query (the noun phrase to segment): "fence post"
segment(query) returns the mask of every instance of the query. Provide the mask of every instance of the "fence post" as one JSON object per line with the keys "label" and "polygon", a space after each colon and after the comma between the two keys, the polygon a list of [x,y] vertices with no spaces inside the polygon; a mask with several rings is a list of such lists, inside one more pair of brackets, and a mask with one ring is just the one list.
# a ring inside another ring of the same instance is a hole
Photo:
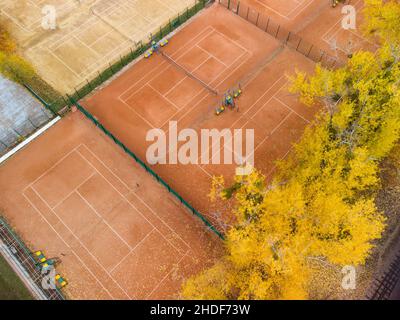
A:
{"label": "fence post", "polygon": [[275,35],[275,37],[276,39],[280,30],[280,26],[279,24],[277,31]]}
{"label": "fence post", "polygon": [[270,21],[270,17],[268,17],[268,19],[265,31],[266,32],[268,33],[268,28]]}
{"label": "fence post", "polygon": [[325,51],[322,51],[322,53],[320,57],[319,62],[321,62],[324,55],[325,55]]}
{"label": "fence post", "polygon": [[55,109],[54,111],[52,107],[50,104],[49,104],[41,97],[28,85],[24,83],[23,82],[23,86],[36,98],[48,109],[55,115],[56,115]]}
{"label": "fence post", "polygon": [[63,94],[62,98],[65,104],[68,105],[68,102],[65,98]]}
{"label": "fence post", "polygon": [[238,1],[236,10],[236,14],[239,14],[240,5],[240,1]]}
{"label": "fence post", "polygon": [[230,11],[230,8],[231,0],[228,0],[228,8]]}
{"label": "fence post", "polygon": [[300,37],[299,42],[296,48],[296,51],[298,51],[298,49],[301,43],[302,39]]}
{"label": "fence post", "polygon": [[308,52],[307,56],[308,58],[310,54],[312,49],[313,49],[314,45],[311,45],[311,46]]}
{"label": "fence post", "polygon": [[258,23],[260,14],[258,11],[257,19],[256,20],[256,24],[254,25],[258,26]]}
{"label": "fence post", "polygon": [[78,101],[80,98],[79,94],[76,88],[76,86],[74,89],[77,96]]}
{"label": "fence post", "polygon": [[28,120],[32,126],[32,128],[33,126],[36,130],[37,128],[34,124],[28,116]]}
{"label": "fence post", "polygon": [[69,100],[72,105],[76,103],[75,102],[73,98],[67,94],[65,95],[67,96]]}
{"label": "fence post", "polygon": [[248,20],[250,7],[248,7],[246,18],[246,20]]}
{"label": "fence post", "polygon": [[286,40],[286,42],[287,44],[290,38],[291,33],[289,30],[288,36]]}
{"label": "fence post", "polygon": [[196,217],[197,215],[219,238],[224,239],[224,237],[201,213],[196,210],[179,194],[174,190],[156,173],[151,169],[131,151],[120,141],[110,132],[97,120],[93,116],[93,115],[78,103],[73,101],[73,98],[70,98],[72,103],[77,107],[80,112],[81,112],[99,128],[113,140],[118,146],[122,147],[125,152],[130,156],[138,163],[160,183],[165,187],[188,209],[196,213]]}
{"label": "fence post", "polygon": [[8,147],[0,138],[0,142],[7,150]]}
{"label": "fence post", "polygon": [[92,86],[88,80],[87,78],[86,81],[91,91],[92,90],[93,90]]}

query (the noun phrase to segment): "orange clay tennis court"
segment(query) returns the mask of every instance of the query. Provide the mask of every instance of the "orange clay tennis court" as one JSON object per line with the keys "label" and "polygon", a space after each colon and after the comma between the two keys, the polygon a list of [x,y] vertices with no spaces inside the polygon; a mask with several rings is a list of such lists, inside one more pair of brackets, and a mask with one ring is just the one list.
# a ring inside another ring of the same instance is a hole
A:
{"label": "orange clay tennis court", "polygon": [[[86,108],[109,130],[129,148],[142,159],[146,160],[146,151],[151,143],[146,141],[146,133],[153,128],[160,128],[168,133],[169,121],[178,121],[178,129],[192,128],[198,132],[202,129],[255,129],[255,166],[268,176],[274,169],[274,162],[286,156],[292,147],[292,143],[299,139],[305,127],[317,111],[299,104],[296,97],[288,93],[287,88],[288,80],[287,75],[292,74],[296,68],[306,71],[312,71],[315,64],[304,56],[284,46],[277,40],[220,5],[216,4],[204,11],[189,24],[172,37],[163,52],[202,81],[196,81],[160,54],[154,54],[148,59],[142,59],[105,87],[80,103]],[[216,224],[215,215],[225,214],[222,208],[217,208],[208,200],[211,179],[213,175],[224,175],[227,181],[231,181],[235,173],[236,165],[222,165],[202,164],[183,165],[179,164],[154,165],[153,170],[194,207]],[[224,92],[240,84],[243,92],[238,101],[238,111],[227,110],[219,116],[215,116],[215,108],[220,106]],[[218,92],[217,96],[208,87]]]}
{"label": "orange clay tennis court", "polygon": [[[257,19],[258,12],[264,16],[269,17],[276,23],[300,36],[305,40],[317,46],[331,55],[342,60],[346,60],[347,54],[353,53],[361,49],[373,51],[377,50],[378,46],[371,39],[366,39],[362,32],[361,27],[363,25],[364,17],[363,12],[364,4],[364,0],[346,0],[345,3],[340,3],[333,9],[330,0],[288,0],[284,1],[278,0],[240,0],[239,13],[242,16],[246,16],[251,22]],[[342,10],[346,5],[350,5],[355,8],[356,18],[356,30],[342,28],[341,24],[344,16],[349,12],[345,10],[342,14]],[[237,9],[238,0],[230,0],[230,6]],[[227,3],[229,0],[221,0],[221,2]]]}
{"label": "orange clay tennis court", "polygon": [[2,213],[32,250],[43,250],[48,257],[57,257],[62,261],[55,269],[66,278],[69,284],[65,289],[68,297],[74,299],[167,299],[178,298],[182,281],[210,264],[221,249],[221,240],[205,228],[203,224],[182,206],[149,175],[78,111],[66,117],[0,167],[0,207]]}

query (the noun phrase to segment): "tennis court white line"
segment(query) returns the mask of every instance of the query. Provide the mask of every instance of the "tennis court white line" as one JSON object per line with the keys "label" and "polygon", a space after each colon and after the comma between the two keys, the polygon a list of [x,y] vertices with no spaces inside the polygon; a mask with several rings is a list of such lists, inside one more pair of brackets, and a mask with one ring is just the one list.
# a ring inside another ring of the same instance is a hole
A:
{"label": "tennis court white line", "polygon": [[[298,16],[307,8],[312,4],[313,4],[315,0],[309,1],[307,4],[306,1],[308,0],[303,0],[300,4],[299,2],[299,6],[298,6],[290,12],[289,11],[288,17],[293,20]],[[290,17],[292,13],[296,11],[301,5],[305,4],[306,3],[306,5],[300,10],[299,10],[297,14],[291,17]]]}
{"label": "tennis court white line", "polygon": [[[281,79],[285,77],[286,76],[281,76],[258,98],[248,109],[248,110],[243,113],[241,113],[237,120],[232,123],[230,127],[231,128],[233,128],[235,124],[242,120],[243,119],[245,119],[245,116],[253,109],[256,104],[268,94]],[[274,95],[272,95],[263,105],[263,106],[271,101]],[[247,83],[245,87],[249,86],[254,80],[257,77],[255,77],[248,83]],[[278,91],[281,90],[286,83],[282,85],[282,86],[278,88]],[[265,69],[263,68],[258,74],[262,72]],[[248,120],[244,123],[247,124]],[[212,146],[208,149],[211,150]],[[232,150],[231,150],[232,152],[234,151]]]}
{"label": "tennis court white line", "polygon": [[247,53],[251,55],[252,55],[252,52],[250,51],[245,47],[239,43],[235,40],[231,38],[230,38],[223,33],[221,32],[217,29],[213,27],[214,31],[220,35],[228,41],[229,41]]}
{"label": "tennis court white line", "polygon": [[[284,15],[263,2],[259,0],[256,0],[257,4],[258,3],[269,10],[275,13],[283,18],[288,20],[293,19],[299,15],[304,9],[299,11],[301,12],[297,14],[297,15],[291,18],[289,18],[292,12],[296,11],[300,6],[304,4],[305,1],[303,1],[299,2],[295,1],[298,5],[288,13],[289,14]],[[311,4],[314,1],[310,1]]]}
{"label": "tennis court white line", "polygon": [[[254,150],[253,155],[259,147],[275,133],[286,121],[288,118],[294,114],[294,115],[298,116],[294,111],[290,109],[291,110],[281,122],[272,130],[270,134],[263,139],[261,143],[260,142]],[[301,118],[302,120],[304,119],[302,118]]]}
{"label": "tennis court white line", "polygon": [[[158,22],[166,20],[168,16],[173,15],[176,10],[171,10],[171,8],[160,2],[160,6],[165,7],[167,12],[157,16],[157,20],[152,19],[149,17],[143,17],[147,24],[143,26],[133,35],[128,35],[121,31],[121,27],[130,22],[125,19],[125,20],[116,25],[112,24],[101,15],[105,13],[113,12],[119,9],[123,11],[125,7],[131,10],[137,11],[134,6],[135,2],[130,2],[130,4],[119,5],[118,8],[112,7],[107,8],[98,14],[92,10],[92,16],[89,17],[88,21],[83,23],[83,26],[76,28],[51,44],[51,49],[45,43],[41,43],[37,46],[33,46],[28,50],[33,50],[35,47],[49,50],[50,54],[56,58],[63,66],[73,73],[77,81],[77,86],[83,85],[87,78],[92,78],[98,71],[108,67],[107,61],[117,61],[122,54],[128,54],[133,45],[143,32],[148,32],[145,30],[149,30],[154,26],[158,26]],[[80,72],[74,71],[72,67],[63,59],[57,55],[51,52],[51,50],[57,50],[61,46],[70,39],[76,39],[85,47],[99,58],[89,64],[85,64],[84,70]],[[127,40],[120,43],[113,49],[105,54],[100,53],[95,49],[93,47],[97,42],[113,32],[126,38]],[[79,38],[82,33],[96,25],[99,22],[107,25],[110,29],[107,33],[98,38],[95,42],[89,45]],[[91,9],[98,3],[97,2],[91,6]],[[65,11],[64,6],[61,8]],[[75,7],[75,3],[71,6]]]}
{"label": "tennis court white line", "polygon": [[199,44],[200,43],[198,43],[194,46],[198,48],[216,60],[220,63],[224,65],[226,68],[227,66],[228,65],[214,55],[208,51],[202,48]]}
{"label": "tennis court white line", "polygon": [[[28,26],[26,27],[20,24],[18,20],[12,15],[7,13],[5,9],[1,9],[0,8],[0,12],[4,15],[19,27],[19,28],[28,33],[35,32],[35,28],[37,28],[41,25],[42,17],[41,17],[34,21]],[[57,7],[57,10],[61,11],[62,9],[63,11],[65,6],[68,9],[76,6],[71,2],[69,2],[73,5],[63,4],[62,5]],[[27,0],[30,4],[36,7],[40,13],[41,14],[42,7],[37,4],[36,3],[29,0]],[[8,6],[6,9],[9,9]]]}
{"label": "tennis court white line", "polygon": [[54,57],[63,65],[69,70],[77,77],[79,78],[81,77],[80,74],[77,73],[72,69],[60,58],[54,53],[48,49],[47,50],[50,54],[51,55]]}
{"label": "tennis court white line", "polygon": [[66,153],[66,154],[54,163],[50,168],[45,171],[34,180],[26,186],[23,190],[23,192],[38,181],[43,177],[50,171],[52,170],[59,164],[75,151],[75,150],[79,148],[82,144],[80,144],[74,148]]}
{"label": "tennis court white line", "polygon": [[158,90],[151,85],[149,81],[146,85],[154,91],[160,96],[164,99],[178,111],[181,109],[172,101],[167,97],[165,96]]}
{"label": "tennis court white line", "polygon": [[154,230],[157,230],[154,228],[151,230],[132,248],[131,249],[125,256],[125,257],[120,260],[114,267],[110,269],[110,271],[111,275],[114,271],[116,269],[126,260],[129,255],[135,251],[137,247],[143,243],[150,235],[151,234],[152,234]]}
{"label": "tennis court white line", "polygon": [[[148,220],[146,216],[139,211],[126,197],[126,196],[121,193],[110,181],[95,168],[93,164],[91,164],[89,160],[87,160],[81,153],[82,158],[84,158],[90,165],[95,170],[96,170],[99,175],[116,191],[128,204],[130,206],[140,215],[141,215],[143,219],[144,219],[154,228],[158,230],[158,228],[152,224],[152,222]],[[179,248],[178,250],[164,235],[162,235],[165,240],[175,249],[179,252]],[[129,189],[132,193],[132,190],[128,188],[128,191]],[[107,169],[109,168],[107,167],[106,167]]]}
{"label": "tennis court white line", "polygon": [[[379,46],[368,39],[359,34],[353,30],[351,29],[345,30],[350,33],[354,36],[361,40],[358,44],[361,44],[362,42],[366,42],[371,45],[375,47],[376,49],[380,47]],[[343,30],[344,29],[338,28],[329,38],[323,37],[322,40],[329,46],[332,51],[334,51],[331,47],[331,40],[336,38],[335,37],[338,35],[339,32]],[[347,55],[349,53],[345,51],[345,49],[340,46],[338,46],[337,45],[336,50],[338,49],[343,53]],[[348,41],[351,42],[352,38]]]}
{"label": "tennis court white line", "polygon": [[[173,265],[171,269],[163,278],[156,286],[146,297],[147,300],[160,286],[171,273],[174,269],[174,267]],[[190,250],[187,250],[189,251],[185,252],[176,264],[177,265],[179,265],[182,261],[187,255]]]}
{"label": "tennis court white line", "polygon": [[114,278],[98,259],[86,246],[81,240],[66,224],[58,215],[49,205],[45,199],[38,193],[36,189],[32,186],[31,188],[35,193],[48,208],[58,219],[61,223],[73,236],[86,251],[92,258],[101,268],[109,277],[125,294],[129,299],[134,299],[128,294]]}
{"label": "tennis court white line", "polygon": [[[329,33],[339,24],[341,24],[342,18],[339,18],[337,22],[335,22],[333,26],[331,26],[322,36],[322,38],[325,42],[326,40],[324,39],[328,39],[328,41],[333,37],[328,38],[325,36]],[[351,4],[355,7],[363,0],[358,0],[353,4]],[[334,34],[335,35],[339,32],[341,28],[337,29]],[[329,42],[328,43],[329,45]]]}
{"label": "tennis court white line", "polygon": [[104,219],[102,215],[99,214],[92,204],[90,204],[88,200],[80,193],[78,189],[77,190],[76,188],[75,193],[79,195],[79,196],[92,210],[101,220],[101,222],[105,223],[116,236],[131,250],[133,249],[131,245],[129,245],[113,227],[108,223],[106,219]]}
{"label": "tennis court white line", "polygon": [[[250,56],[245,59],[247,60],[242,61],[242,63],[237,66],[233,71],[229,72],[227,76],[216,84],[216,87],[223,83],[228,78],[238,69],[243,65],[250,59],[251,55]],[[187,112],[180,116],[177,120],[178,121],[185,117],[188,114],[207,98],[210,96],[208,94],[198,101],[198,103],[194,104]],[[247,52],[243,52],[242,55],[238,57],[232,62],[230,66],[219,73],[210,83],[211,83],[219,78],[218,77],[225,72],[233,65],[235,64],[237,60],[241,59],[243,56],[247,54]],[[212,176],[202,164],[196,164],[198,167],[210,177],[212,177]],[[176,113],[167,120],[161,127],[163,127],[178,113]],[[166,128],[166,133],[168,133],[170,128]],[[209,151],[211,150],[210,149],[215,145],[213,145],[209,147]],[[201,93],[206,90],[205,89],[199,92]],[[235,123],[241,119],[240,117],[239,119],[235,121]],[[200,154],[199,157],[200,159],[203,154]],[[166,153],[169,154],[169,151]],[[215,144],[217,143],[216,141]]]}
{"label": "tennis court white line", "polygon": [[274,133],[280,128],[293,113],[291,110],[280,123],[272,130],[270,134],[265,137],[254,149],[251,155],[255,157],[255,153],[260,146],[266,141],[271,138]]}
{"label": "tennis court white line", "polygon": [[[138,89],[131,94],[126,98],[125,97],[125,101],[129,100],[130,98],[141,90],[146,86],[147,86],[151,87],[154,91],[158,92],[161,96],[165,98],[165,95],[162,94],[157,90],[150,85],[150,81],[151,82],[156,78],[162,74],[163,72],[168,70],[168,67],[161,72],[157,74],[157,75],[150,79],[145,83]],[[191,72],[190,73],[192,74],[197,70],[203,65],[207,62],[210,57],[209,57],[206,59]],[[181,108],[177,108],[178,111]],[[189,49],[191,50],[193,47]],[[187,74],[186,77],[188,77]],[[166,100],[168,100],[167,97]]]}
{"label": "tennis court white line", "polygon": [[[74,152],[79,154],[92,168],[95,172],[103,177],[112,187],[115,190],[123,197],[124,197],[127,202],[130,203],[128,199],[124,195],[118,191],[112,183],[107,179],[93,166],[91,162],[84,157],[78,149],[82,147],[86,148],[105,168],[124,185],[129,192],[134,194],[133,190],[124,182],[116,175],[110,170],[108,166],[93,153],[86,145],[81,143],[73,149],[66,154],[59,160],[27,186],[23,190],[24,193],[29,187],[31,187],[42,178],[57,166],[69,156]],[[158,218],[161,221],[176,235],[190,248],[190,246],[171,228],[152,210],[152,211]],[[144,217],[136,207],[134,207],[135,211],[136,211],[155,228],[155,226],[145,217]],[[74,192],[71,192],[64,200],[70,196]],[[61,203],[59,203],[53,208],[55,208]],[[169,241],[168,239],[165,240]]]}
{"label": "tennis court white line", "polygon": [[[260,110],[266,106],[272,99],[274,99],[280,103],[289,110],[289,112],[281,122],[255,147],[253,154],[255,155],[256,150],[278,130],[286,121],[290,116],[294,114],[300,118],[307,123],[310,123],[310,121],[306,119],[285,103],[276,97],[276,94],[281,90],[284,85],[279,89],[278,89],[274,95],[264,104]],[[247,121],[246,123],[242,128],[248,123]],[[253,119],[253,118],[254,117],[250,118]]]}
{"label": "tennis court white line", "polygon": [[[103,161],[84,144],[82,144],[83,147],[87,149],[87,151],[93,155],[108,171],[124,185],[126,189],[130,191],[131,192],[128,193],[133,195],[149,209],[167,228],[174,234],[184,243],[186,244],[188,248],[192,247],[183,239],[155,212],[147,203],[137,196],[135,192],[117,175],[112,171],[109,168]],[[157,229],[147,218],[143,216],[137,208],[123,195],[117,190],[118,193],[125,198],[125,199],[135,210],[136,211],[144,217],[144,219],[148,221],[150,225],[151,225]],[[176,247],[171,244],[173,247],[179,251]],[[168,242],[170,241],[164,237]]]}
{"label": "tennis court white line", "polygon": [[[218,88],[217,87],[225,82],[234,72],[245,64],[250,59],[251,55],[244,60],[235,68],[230,72],[228,73],[226,77],[217,82],[214,87]],[[223,70],[209,82],[211,86],[214,81],[215,81],[224,73],[228,70],[235,64],[237,60],[239,60],[244,57],[247,53],[245,51],[244,53],[235,59],[231,64],[231,65]],[[181,115],[177,120],[178,121],[185,117],[188,114],[207,98],[209,97],[209,93],[199,101],[199,102],[192,106],[192,108],[189,108],[187,112]],[[160,126],[163,127],[176,115],[175,113],[172,117],[162,124],[164,125]],[[169,128],[165,131],[169,133]],[[201,92],[205,91],[205,89],[204,88]]]}
{"label": "tennis court white line", "polygon": [[286,103],[276,96],[274,96],[275,101],[276,100],[285,106],[290,110],[293,112],[298,116],[304,120],[305,122],[310,123],[311,123],[311,122],[295,110]]}
{"label": "tennis court white line", "polygon": [[77,37],[74,35],[73,34],[72,39],[74,39],[80,43],[84,46],[91,52],[93,53],[98,57],[100,56],[99,53],[92,48],[82,41]]}
{"label": "tennis court white line", "polygon": [[49,129],[58,122],[61,118],[62,117],[58,116],[57,117],[50,121],[37,131],[31,135],[8,152],[2,156],[0,158],[0,165],[23,148],[28,145]]}
{"label": "tennis court white line", "polygon": [[[251,57],[251,55],[244,60],[224,78],[215,85],[217,87],[223,83],[224,82],[238,69],[248,61]],[[210,96],[208,94],[201,99],[196,104],[191,107],[193,108],[189,108],[187,112],[180,116],[177,120],[178,122],[188,114],[201,103],[207,98]],[[237,60],[240,60],[243,56],[247,54],[245,51],[243,54],[235,59],[228,68],[220,72],[220,74],[215,77],[210,83],[218,79],[219,76],[228,70],[231,66],[235,64]],[[202,166],[204,165],[196,164],[209,176],[213,176]],[[231,127],[239,121],[246,113],[242,114],[244,115],[240,115],[240,117],[233,123]],[[175,114],[162,125],[161,127],[163,127],[177,114]],[[217,142],[209,147],[209,152],[212,148]],[[199,157],[200,158],[205,153],[201,153]],[[166,133],[169,132],[169,128],[167,128]],[[167,155],[169,152],[168,150]]]}
{"label": "tennis court white line", "polygon": [[[278,80],[275,81],[269,89],[262,94],[260,98],[255,101],[245,113],[241,114],[239,118],[232,124],[230,128],[232,129],[234,125],[238,122],[244,118],[245,122],[242,126],[241,129],[242,129],[250,122],[248,121],[253,120],[253,117],[248,117],[246,118],[247,113],[263,98],[264,98],[267,93],[272,90],[276,83],[277,83],[285,76],[281,76]],[[275,92],[261,107],[256,113],[263,108],[274,98],[275,94],[281,90],[287,83],[286,81],[282,86],[278,88]],[[229,147],[228,150],[236,155],[235,150],[229,150]],[[250,156],[254,154],[257,147],[253,150],[253,151],[250,155]],[[270,134],[266,136],[267,139],[272,134],[271,132]],[[232,143],[233,136],[231,140],[230,139],[230,144],[233,145]],[[265,137],[260,144],[259,145],[265,141]],[[220,149],[220,150],[225,147],[223,145]],[[210,151],[212,147],[210,147],[209,150]],[[212,159],[210,160],[214,159],[215,155]]]}
{"label": "tennis court white line", "polygon": [[[79,188],[87,182],[94,176],[95,176],[97,172],[96,171],[92,171],[92,173],[80,183],[79,183],[77,187],[76,187],[63,198],[57,204],[52,207],[54,210],[61,205]],[[77,153],[76,151],[75,153]]]}
{"label": "tennis court white line", "polygon": [[51,230],[53,230],[58,237],[64,244],[66,247],[70,249],[72,253],[81,263],[87,270],[88,272],[105,291],[114,301],[116,299],[115,298],[97,277],[93,273],[91,270],[81,258],[77,255],[75,251],[64,239],[55,229],[50,223],[44,216],[41,212],[32,202],[25,194],[23,190],[22,194],[23,196],[34,209],[40,216],[49,226]]}
{"label": "tennis court white line", "polygon": [[[147,85],[152,86],[148,84],[172,66],[168,66],[160,71],[135,91],[126,98],[122,99],[121,97],[140,81],[140,80],[135,83],[122,93],[119,95],[118,99],[125,104],[125,105],[150,126],[150,128],[154,128],[154,125],[152,124],[135,110],[135,108],[131,107],[126,101],[130,98],[135,94],[141,90]],[[231,64],[212,79],[209,83],[210,84],[217,79],[232,66],[245,55],[250,52],[246,49],[245,52],[234,60]],[[215,31],[218,32],[212,27],[208,27],[212,30],[205,35],[196,43],[179,56],[177,59],[185,55],[203,40],[210,35]],[[242,66],[242,65],[248,61],[250,57],[249,57],[239,65],[231,72],[221,81],[217,85],[217,86],[230,77],[232,73]],[[206,96],[198,102],[178,119],[179,120],[186,115],[205,99],[209,96]],[[178,114],[180,110],[186,108],[186,107],[178,108],[178,112],[174,113],[170,118],[163,123],[160,127],[162,127]],[[190,73],[194,73],[202,65],[207,62],[209,58],[207,58]],[[194,96],[196,97],[206,90],[203,88]],[[159,69],[160,65],[153,68],[152,72]],[[162,95],[169,103],[169,99]],[[192,42],[194,41],[197,36],[194,38],[192,38]],[[163,61],[161,65],[165,64]],[[145,76],[140,79],[142,79],[147,76]]]}
{"label": "tennis court white line", "polygon": [[153,124],[152,124],[146,119],[142,116],[131,106],[126,102],[122,100],[120,100],[128,109],[129,110],[133,111],[136,115],[142,119],[150,128],[155,128]]}
{"label": "tennis court white line", "polygon": [[163,95],[167,95],[166,96],[171,92],[188,78],[189,78],[186,74],[184,77],[173,86]]}
{"label": "tennis court white line", "polygon": [[[155,67],[142,77],[137,80],[118,96],[118,98],[122,101],[125,99],[121,97],[124,95],[139,83],[143,81],[147,76],[148,78],[150,73],[156,73],[155,75],[152,75],[151,80],[152,80],[158,76],[163,72],[167,70],[170,65],[165,61],[163,61]],[[185,48],[189,46],[189,44],[195,41],[197,37],[198,37],[204,33],[206,33],[206,31],[211,30],[211,31],[201,38],[201,40],[208,36],[213,30],[214,29],[210,26],[209,26],[205,29],[204,29],[197,35],[189,41],[183,46],[179,48],[176,52],[171,55],[171,57],[175,55],[176,53],[182,51],[184,47]],[[184,53],[173,59],[177,60],[189,52],[193,47],[192,45],[190,48],[184,51]],[[162,69],[161,71],[157,73],[155,72],[158,71],[163,65],[167,65],[167,67]]]}

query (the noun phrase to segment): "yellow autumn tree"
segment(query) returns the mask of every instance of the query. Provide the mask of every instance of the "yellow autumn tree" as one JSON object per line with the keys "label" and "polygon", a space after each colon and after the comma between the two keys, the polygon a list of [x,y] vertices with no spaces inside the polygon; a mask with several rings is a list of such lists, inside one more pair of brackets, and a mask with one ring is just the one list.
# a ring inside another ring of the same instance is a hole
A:
{"label": "yellow autumn tree", "polygon": [[0,25],[0,52],[2,52],[8,54],[14,53],[16,49],[16,45],[15,43],[10,36],[10,35],[6,29],[5,30],[4,26]]}
{"label": "yellow autumn tree", "polygon": [[365,6],[363,12],[366,18],[366,22],[363,27],[366,34],[370,36],[377,36],[383,43],[388,44],[392,51],[392,53],[396,55],[398,60],[400,57],[400,39],[399,35],[400,31],[400,3],[395,0],[384,1],[382,0],[365,0]]}
{"label": "yellow autumn tree", "polygon": [[31,81],[35,76],[35,71],[31,65],[25,60],[17,55],[13,54],[9,55],[0,52],[0,72],[6,77],[15,82],[22,83],[26,83]]}
{"label": "yellow autumn tree", "polygon": [[16,45],[14,41],[10,36],[6,29],[0,25],[0,73],[11,80],[15,82],[22,83],[30,83],[36,74],[32,66],[25,60],[16,53]]}
{"label": "yellow autumn tree", "polygon": [[[385,216],[375,207],[375,195],[380,186],[378,163],[390,152],[400,136],[400,67],[397,41],[400,33],[390,31],[397,23],[389,12],[398,12],[396,3],[369,0],[366,11],[371,10],[369,25],[380,31],[375,33],[382,41],[382,47],[376,54],[361,51],[354,54],[345,67],[335,70],[327,70],[318,65],[312,77],[300,72],[292,78],[291,92],[299,94],[300,100],[309,105],[317,104],[324,107],[312,126],[307,128],[301,140],[295,147],[289,158],[279,163],[276,176],[270,185],[266,185],[264,177],[255,170],[251,175],[236,177],[235,185],[213,195],[220,195],[220,201],[234,194],[236,205],[234,212],[237,222],[226,234],[226,254],[215,266],[188,280],[183,286],[183,297],[195,299],[302,299],[308,297],[308,285],[313,273],[312,260],[336,266],[364,264],[371,252],[375,240],[380,238],[385,228]],[[372,14],[376,5],[386,7],[378,14]],[[383,16],[388,23],[380,23]],[[219,179],[218,190],[222,186]]]}

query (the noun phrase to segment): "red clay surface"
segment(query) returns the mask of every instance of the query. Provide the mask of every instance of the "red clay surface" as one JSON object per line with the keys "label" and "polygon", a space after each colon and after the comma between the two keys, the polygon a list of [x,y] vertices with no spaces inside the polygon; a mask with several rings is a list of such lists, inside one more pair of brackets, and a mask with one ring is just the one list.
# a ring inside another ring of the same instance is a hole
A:
{"label": "red clay surface", "polygon": [[178,298],[182,281],[212,263],[214,258],[220,255],[222,242],[212,233],[206,229],[202,222],[186,210],[161,186],[107,137],[96,128],[81,113],[77,112],[69,115],[0,167],[0,210],[32,250],[43,250],[48,258],[57,257],[62,260],[57,269],[69,282],[66,291],[69,298],[76,299],[167,299]]}
{"label": "red clay surface", "polygon": [[[202,129],[255,129],[255,166],[269,176],[273,171],[275,161],[284,157],[289,153],[293,143],[299,139],[306,125],[313,117],[316,110],[301,105],[295,97],[287,92],[288,74],[293,74],[295,68],[306,71],[313,71],[314,63],[295,51],[284,47],[277,40],[220,5],[216,4],[205,11],[174,36],[164,51],[183,66],[221,94],[217,97],[198,82],[188,77],[178,68],[158,54],[138,62],[104,88],[81,103],[91,112],[112,132],[135,153],[145,161],[146,151],[151,143],[145,140],[147,132],[152,128],[163,128],[167,133],[169,121],[178,121],[178,130],[192,128],[198,132]],[[152,166],[154,170],[189,202],[217,225],[215,217],[224,209],[213,207],[208,198],[211,176],[223,174],[229,182],[235,174],[236,165],[223,165],[201,164],[195,165],[169,164]],[[239,100],[239,112],[228,110],[220,116],[214,115],[214,110],[221,102],[223,93],[238,83],[242,84],[243,94]]]}
{"label": "red clay surface", "polygon": [[[240,15],[248,17],[251,21],[256,21],[258,13],[270,18],[276,23],[288,30],[294,32],[300,36],[305,40],[317,46],[332,56],[344,60],[347,54],[356,52],[361,49],[374,51],[378,48],[371,39],[366,39],[361,30],[364,18],[363,14],[364,0],[352,0],[348,1],[344,4],[340,3],[337,7],[332,8],[330,0],[240,0]],[[341,11],[345,5],[351,5],[355,7],[357,16],[356,19],[356,30],[346,30],[342,28],[341,22],[344,16]],[[237,1],[231,0],[232,8],[236,8]],[[226,6],[228,0],[221,0]]]}

